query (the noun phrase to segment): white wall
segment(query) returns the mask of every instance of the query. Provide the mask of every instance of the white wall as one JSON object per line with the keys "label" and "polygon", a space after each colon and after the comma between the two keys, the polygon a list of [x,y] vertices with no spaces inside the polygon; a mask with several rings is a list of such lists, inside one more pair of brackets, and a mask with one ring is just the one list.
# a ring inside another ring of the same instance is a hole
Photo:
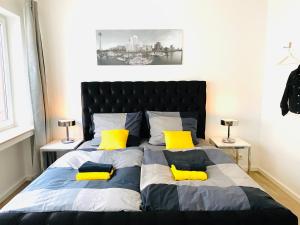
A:
{"label": "white wall", "polygon": [[[232,129],[234,133],[244,138],[253,144],[254,158],[257,148],[259,137],[259,126],[261,102],[261,79],[263,71],[265,31],[267,4],[266,0],[213,0],[163,0],[142,1],[138,0],[119,1],[115,0],[106,1],[102,0],[39,0],[39,10],[49,88],[50,104],[52,108],[52,129],[54,138],[61,138],[64,134],[64,129],[57,127],[57,119],[67,117],[74,118],[81,124],[80,81],[147,80],[204,80],[208,81],[207,118],[207,137],[214,135],[226,135],[226,128],[219,125],[221,117],[232,117],[240,120],[240,125]],[[175,28],[184,30],[184,46],[183,65],[175,66],[97,66],[95,53],[96,47],[96,37],[95,33],[97,29],[158,29],[161,28]],[[80,126],[76,129],[72,129],[74,136],[81,136]]]}
{"label": "white wall", "polygon": [[[31,103],[30,99],[28,81],[24,59],[25,54],[22,43],[23,39],[22,27],[22,20],[19,19],[22,15],[23,5],[23,0],[0,0],[0,13],[6,16],[8,39],[8,46],[10,54],[9,56],[11,64],[10,71],[11,74],[12,92],[14,104],[13,103],[15,114],[15,122],[17,126],[32,126],[32,122]],[[29,139],[27,139],[6,149],[0,151],[0,201],[21,184],[26,179],[34,175],[32,170],[30,154],[31,148],[31,144]]]}
{"label": "white wall", "polygon": [[30,153],[31,146],[30,139],[29,138],[4,150],[0,151],[0,202],[6,198],[10,194],[20,185],[26,180],[31,178],[33,174],[32,173]]}
{"label": "white wall", "polygon": [[287,51],[282,47],[287,45],[290,40],[293,44],[293,51],[300,59],[300,31],[297,24],[300,20],[300,2],[297,0],[269,0],[268,5],[268,20],[266,66],[264,79],[263,90],[262,114],[261,119],[262,123],[261,128],[261,147],[259,153],[259,157],[260,161],[259,166],[263,171],[270,175],[275,179],[280,182],[300,200],[300,181],[299,177],[300,165],[300,139],[299,135],[300,121],[300,115],[290,113],[283,117],[281,114],[280,103],[288,77],[291,71],[295,69],[299,65],[288,65],[290,66],[277,65],[277,63],[287,55]]}
{"label": "white wall", "polygon": [[22,12],[22,8],[23,0],[0,0],[0,6],[8,10],[17,14],[20,14]]}

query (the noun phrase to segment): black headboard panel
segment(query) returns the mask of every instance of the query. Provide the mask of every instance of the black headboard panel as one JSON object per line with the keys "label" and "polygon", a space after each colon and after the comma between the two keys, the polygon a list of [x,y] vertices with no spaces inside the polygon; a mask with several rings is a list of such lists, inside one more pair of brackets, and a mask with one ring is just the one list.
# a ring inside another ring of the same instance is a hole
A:
{"label": "black headboard panel", "polygon": [[[150,110],[155,111],[171,111],[194,112],[198,112],[198,123],[197,136],[201,138],[205,138],[205,129],[206,111],[205,107],[206,103],[206,81],[167,81],[155,82],[151,81],[141,82],[129,82],[82,82],[81,86],[82,96],[82,117],[84,140],[89,140],[93,138],[93,131],[94,129],[92,119],[93,113],[112,113],[133,112]],[[144,117],[141,131],[141,135],[144,139],[149,137],[149,130],[147,126],[145,118]]]}

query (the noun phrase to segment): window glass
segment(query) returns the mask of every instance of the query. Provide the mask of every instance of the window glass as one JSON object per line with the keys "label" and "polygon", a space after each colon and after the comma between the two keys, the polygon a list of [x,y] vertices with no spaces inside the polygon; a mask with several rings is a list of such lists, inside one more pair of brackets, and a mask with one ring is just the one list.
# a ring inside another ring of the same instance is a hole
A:
{"label": "window glass", "polygon": [[8,51],[6,36],[6,31],[5,22],[4,18],[0,17],[0,129],[3,129],[11,126],[13,123],[12,102],[10,86],[10,81]]}

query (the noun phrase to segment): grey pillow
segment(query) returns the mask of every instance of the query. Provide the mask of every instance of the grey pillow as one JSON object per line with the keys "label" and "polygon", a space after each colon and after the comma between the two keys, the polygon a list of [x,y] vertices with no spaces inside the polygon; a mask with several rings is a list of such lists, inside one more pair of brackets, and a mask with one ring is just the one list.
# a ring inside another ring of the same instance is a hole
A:
{"label": "grey pillow", "polygon": [[165,145],[165,141],[163,131],[168,130],[176,130],[191,131],[193,142],[195,145],[199,143],[198,142],[196,134],[197,130],[197,113],[193,112],[166,112],[150,111],[146,111],[146,115],[150,129],[150,136],[149,143],[153,145]]}
{"label": "grey pillow", "polygon": [[142,118],[142,112],[137,112],[135,113],[97,113],[93,114],[94,133],[94,137],[91,142],[91,145],[97,146],[100,144],[101,140],[101,131],[105,130],[120,129],[125,129],[129,130],[129,134],[127,142],[127,146],[138,146],[140,143],[140,130]]}

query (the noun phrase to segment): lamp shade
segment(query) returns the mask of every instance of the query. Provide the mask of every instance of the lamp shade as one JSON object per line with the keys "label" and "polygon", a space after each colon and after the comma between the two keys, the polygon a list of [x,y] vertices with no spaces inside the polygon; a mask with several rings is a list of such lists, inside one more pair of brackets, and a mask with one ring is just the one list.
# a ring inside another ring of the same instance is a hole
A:
{"label": "lamp shade", "polygon": [[66,127],[73,126],[76,124],[75,120],[58,120],[58,126],[62,127]]}
{"label": "lamp shade", "polygon": [[238,124],[238,120],[232,119],[221,119],[221,125],[226,126],[237,126]]}

